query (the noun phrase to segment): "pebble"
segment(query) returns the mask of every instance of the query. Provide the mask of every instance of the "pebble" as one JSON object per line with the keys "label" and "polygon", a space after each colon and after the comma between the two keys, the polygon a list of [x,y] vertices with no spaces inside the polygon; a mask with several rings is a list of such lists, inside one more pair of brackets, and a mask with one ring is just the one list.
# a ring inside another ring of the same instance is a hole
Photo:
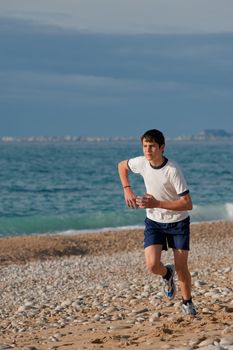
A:
{"label": "pebble", "polygon": [[233,332],[233,325],[229,326],[228,326],[223,329],[222,334],[227,334]]}
{"label": "pebble", "polygon": [[[62,337],[58,330],[69,325],[90,324],[91,327],[105,326],[108,332],[116,332],[146,323],[155,328],[166,322],[182,325],[185,320],[185,316],[181,314],[179,298],[174,301],[166,301],[161,290],[161,279],[157,276],[153,276],[146,273],[143,264],[144,257],[142,251],[137,251],[105,256],[79,256],[48,261],[29,263],[25,265],[12,265],[1,268],[1,279],[6,286],[2,292],[0,303],[0,316],[3,321],[0,327],[0,331],[18,336],[29,331],[27,321],[34,320],[33,330],[54,328],[54,333],[48,340],[56,344]],[[228,317],[232,314],[233,302],[232,268],[200,268],[192,272],[193,286],[193,299],[198,309],[198,317],[191,322],[200,322],[202,315],[214,322],[215,315],[219,310]],[[226,321],[218,333],[218,339],[204,337],[202,332],[195,336],[191,334],[189,343],[179,347],[169,347],[169,344],[164,344],[163,349],[176,350],[190,350],[194,349],[209,350],[233,350],[233,326]],[[11,349],[14,345],[0,344],[0,350]],[[37,350],[35,345],[24,347],[24,350]],[[137,267],[137,274],[132,273]],[[207,282],[211,275],[211,283]]]}
{"label": "pebble", "polygon": [[154,313],[153,313],[149,319],[149,322],[153,323],[155,321],[159,320],[159,319],[161,315],[161,313],[160,312],[156,312]]}
{"label": "pebble", "polygon": [[218,345],[210,345],[205,347],[199,348],[202,350],[226,350],[226,349]]}
{"label": "pebble", "polygon": [[196,280],[194,283],[195,287],[199,288],[203,287],[206,283],[205,281],[200,280]]}
{"label": "pebble", "polygon": [[230,345],[233,345],[233,336],[226,336],[220,341],[220,345],[224,346],[228,345],[226,346]]}
{"label": "pebble", "polygon": [[199,348],[206,346],[213,345],[213,339],[206,339],[202,341],[201,341],[197,344]]}
{"label": "pebble", "polygon": [[214,312],[214,310],[210,308],[203,308],[202,311],[203,314],[213,314]]}

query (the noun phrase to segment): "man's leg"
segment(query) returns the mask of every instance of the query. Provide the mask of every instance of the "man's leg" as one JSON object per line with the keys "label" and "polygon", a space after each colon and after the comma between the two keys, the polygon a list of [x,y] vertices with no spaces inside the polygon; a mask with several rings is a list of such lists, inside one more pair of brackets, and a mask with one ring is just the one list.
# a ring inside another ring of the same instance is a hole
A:
{"label": "man's leg", "polygon": [[185,250],[173,249],[174,253],[174,258],[175,262],[176,270],[178,276],[183,302],[181,306],[182,311],[187,315],[194,316],[197,314],[196,308],[195,307],[192,301],[191,290],[191,278],[190,273],[188,267],[188,250]]}
{"label": "man's leg", "polygon": [[176,288],[174,280],[174,276],[175,270],[173,265],[166,265],[165,267],[161,261],[161,254],[163,246],[161,245],[152,245],[146,248],[145,249],[145,255],[146,265],[149,272],[162,276],[162,289],[166,297],[170,300],[174,298],[176,292]]}
{"label": "man's leg", "polygon": [[166,275],[167,271],[166,267],[161,263],[161,259],[162,245],[157,244],[155,245],[151,245],[145,248],[144,253],[145,251],[145,260],[147,268],[150,273],[154,273],[154,274],[163,276]]}
{"label": "man's leg", "polygon": [[188,255],[189,251],[187,250],[173,249],[174,254],[175,268],[177,273],[181,291],[182,296],[184,300],[189,300],[191,297],[191,276],[188,267]]}

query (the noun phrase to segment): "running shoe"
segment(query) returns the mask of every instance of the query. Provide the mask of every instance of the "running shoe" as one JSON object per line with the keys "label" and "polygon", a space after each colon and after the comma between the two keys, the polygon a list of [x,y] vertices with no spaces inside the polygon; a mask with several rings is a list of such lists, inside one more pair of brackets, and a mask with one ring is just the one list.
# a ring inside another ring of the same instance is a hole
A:
{"label": "running shoe", "polygon": [[171,300],[174,298],[176,291],[176,286],[174,281],[175,269],[174,265],[173,264],[169,264],[164,266],[171,272],[171,276],[170,276],[169,280],[162,278],[162,285],[163,291],[166,297]]}
{"label": "running shoe", "polygon": [[192,302],[188,302],[187,304],[182,303],[181,308],[184,314],[188,315],[195,316],[197,313],[196,309],[193,303]]}

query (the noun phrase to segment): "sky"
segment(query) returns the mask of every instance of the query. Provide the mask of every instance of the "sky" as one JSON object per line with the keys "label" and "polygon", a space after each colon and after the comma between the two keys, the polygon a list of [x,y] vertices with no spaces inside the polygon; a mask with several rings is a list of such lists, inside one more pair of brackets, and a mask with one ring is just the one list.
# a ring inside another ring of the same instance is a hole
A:
{"label": "sky", "polygon": [[98,136],[138,136],[148,129],[155,128],[161,129],[166,136],[172,137],[195,134],[205,129],[222,129],[233,131],[233,20],[233,0],[227,0],[85,0],[8,0],[0,3],[0,136],[63,135]]}

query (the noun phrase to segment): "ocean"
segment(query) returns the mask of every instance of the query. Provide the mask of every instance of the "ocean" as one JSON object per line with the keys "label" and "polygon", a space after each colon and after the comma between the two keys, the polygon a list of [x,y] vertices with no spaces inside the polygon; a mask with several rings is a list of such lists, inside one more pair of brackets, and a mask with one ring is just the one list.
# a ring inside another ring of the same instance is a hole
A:
{"label": "ocean", "polygon": [[[0,143],[0,236],[4,236],[61,233],[71,233],[75,231],[90,231],[110,228],[117,229],[128,227],[143,227],[146,210],[140,209],[129,209],[125,206],[123,194],[117,171],[118,161],[142,154],[140,143],[135,141],[104,142],[22,143]],[[193,200],[194,208],[190,213],[191,222],[196,222],[222,220],[233,220],[233,168],[232,164],[233,154],[233,142],[175,142],[169,141],[166,146],[165,155],[179,163],[186,177]],[[141,176],[133,175],[129,177],[136,194],[140,195],[145,192]]]}

